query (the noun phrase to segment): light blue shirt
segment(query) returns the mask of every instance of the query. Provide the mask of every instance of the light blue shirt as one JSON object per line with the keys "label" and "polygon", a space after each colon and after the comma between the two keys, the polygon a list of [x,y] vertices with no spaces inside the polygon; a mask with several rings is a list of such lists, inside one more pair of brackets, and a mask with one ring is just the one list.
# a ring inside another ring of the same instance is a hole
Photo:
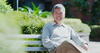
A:
{"label": "light blue shirt", "polygon": [[[71,27],[67,25],[63,24],[59,25],[53,22],[49,22],[51,23],[47,23],[44,27],[42,33],[42,42],[44,47],[45,47],[50,51],[56,47],[60,45],[61,45],[62,42],[67,41],[70,43],[72,42],[75,42],[75,44],[80,46],[84,44],[86,42],[84,41],[83,41]],[[71,44],[75,45],[73,43]]]}

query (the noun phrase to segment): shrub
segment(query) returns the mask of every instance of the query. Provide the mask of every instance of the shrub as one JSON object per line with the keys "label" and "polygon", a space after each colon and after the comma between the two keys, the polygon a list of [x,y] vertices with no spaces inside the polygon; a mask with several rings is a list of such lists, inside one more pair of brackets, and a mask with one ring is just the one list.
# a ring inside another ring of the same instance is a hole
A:
{"label": "shrub", "polygon": [[13,17],[15,16],[11,16],[14,14],[10,15],[12,14],[6,13],[7,14],[0,13],[0,53],[26,53],[24,51],[24,47],[22,47],[23,43],[20,38],[20,36],[16,35],[20,33],[20,27],[17,23],[16,19],[14,18],[17,16]]}
{"label": "shrub", "polygon": [[5,13],[13,10],[9,4],[8,6],[6,0],[0,0],[0,12]]}
{"label": "shrub", "polygon": [[32,4],[32,8],[31,8],[27,6],[21,7],[20,6],[19,11],[29,13],[29,14],[33,14],[33,16],[37,16],[43,18],[48,18],[51,14],[51,12],[45,11],[41,12],[43,11],[38,7],[40,6],[36,6],[33,2]]}
{"label": "shrub", "polygon": [[90,40],[99,41],[100,41],[100,25],[94,25],[90,27],[92,28],[91,29]]}
{"label": "shrub", "polygon": [[[20,28],[17,23],[16,19],[14,18],[15,17],[9,14],[4,14],[0,13],[0,33],[7,34],[16,34],[20,33]],[[11,30],[12,29],[14,30]]]}
{"label": "shrub", "polygon": [[22,34],[40,34],[41,32],[42,26],[43,28],[44,23],[41,19],[41,17],[35,16],[32,14],[27,13],[23,12],[22,12],[18,11],[20,12],[15,12],[15,14],[19,16],[17,16],[17,21],[18,21],[20,28],[21,26]]}
{"label": "shrub", "polygon": [[[5,14],[8,15],[4,17],[6,18],[1,19],[1,21],[5,20],[3,21],[8,20],[6,21],[12,20],[10,21],[13,25],[13,27],[11,25],[9,26],[10,25],[6,24],[7,25],[10,27],[11,27],[9,30],[12,28],[15,28],[16,30],[14,31],[9,31],[7,32],[6,30],[6,33],[11,33],[16,31],[17,32],[18,31],[18,33],[23,34],[40,34],[43,26],[44,24],[44,23],[41,19],[41,17],[35,16],[33,14],[25,13],[27,12],[23,12],[17,11],[19,12],[15,11],[13,11]],[[0,24],[4,24],[6,23],[4,22]],[[8,28],[6,26],[3,28]],[[17,30],[18,29],[18,27],[20,31]],[[2,16],[1,15],[1,17],[2,17]],[[12,18],[9,18],[10,17]],[[2,28],[1,27],[1,29],[2,29]]]}
{"label": "shrub", "polygon": [[91,31],[90,27],[86,24],[82,23],[80,19],[67,19],[67,17],[64,21],[64,23],[69,25],[77,32],[78,32],[82,33],[80,32],[85,33],[90,33]]}

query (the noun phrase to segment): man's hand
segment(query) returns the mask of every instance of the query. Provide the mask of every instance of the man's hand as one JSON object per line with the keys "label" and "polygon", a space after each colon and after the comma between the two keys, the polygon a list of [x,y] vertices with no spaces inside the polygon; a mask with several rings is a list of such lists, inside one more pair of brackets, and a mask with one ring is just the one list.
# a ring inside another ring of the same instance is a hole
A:
{"label": "man's hand", "polygon": [[88,45],[84,44],[83,46],[80,46],[87,51],[88,49]]}

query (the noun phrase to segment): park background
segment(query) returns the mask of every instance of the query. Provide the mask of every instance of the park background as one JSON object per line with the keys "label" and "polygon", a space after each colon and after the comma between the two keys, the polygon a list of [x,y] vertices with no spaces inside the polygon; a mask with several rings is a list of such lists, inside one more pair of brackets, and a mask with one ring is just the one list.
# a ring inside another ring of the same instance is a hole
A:
{"label": "park background", "polygon": [[[61,3],[65,6],[66,10],[66,16],[64,21],[63,21],[64,23],[69,25],[78,33],[84,34],[82,35],[84,36],[86,41],[100,42],[100,0],[0,0],[0,53],[26,53],[24,50],[25,47],[32,47],[37,45],[26,45],[22,44],[25,42],[22,40],[34,41],[34,39],[24,39],[20,38],[21,34],[25,35],[26,34],[30,35],[37,34],[41,34],[42,29],[44,25],[48,22],[52,20],[52,18],[51,9],[54,4]],[[35,52],[26,52],[28,53],[33,53]]]}

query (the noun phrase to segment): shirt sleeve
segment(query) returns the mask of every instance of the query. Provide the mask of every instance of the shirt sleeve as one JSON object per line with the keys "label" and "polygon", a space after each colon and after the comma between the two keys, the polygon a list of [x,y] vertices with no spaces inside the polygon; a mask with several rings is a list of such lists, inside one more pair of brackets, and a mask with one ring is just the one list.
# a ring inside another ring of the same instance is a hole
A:
{"label": "shirt sleeve", "polygon": [[48,25],[46,25],[43,27],[42,34],[42,42],[43,46],[47,48],[47,49],[51,49],[55,48],[55,43],[51,40],[50,39],[50,32],[48,28]]}
{"label": "shirt sleeve", "polygon": [[71,39],[77,44],[81,46],[85,45],[86,43],[87,45],[87,42],[81,38],[80,37],[72,28],[70,28],[71,32]]}

